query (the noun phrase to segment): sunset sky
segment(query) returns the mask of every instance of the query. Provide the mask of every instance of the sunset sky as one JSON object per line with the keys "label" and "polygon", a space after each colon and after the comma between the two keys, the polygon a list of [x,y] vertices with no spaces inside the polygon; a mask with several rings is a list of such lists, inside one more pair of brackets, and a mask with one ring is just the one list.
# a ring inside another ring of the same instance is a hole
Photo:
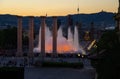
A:
{"label": "sunset sky", "polygon": [[46,12],[48,16],[57,16],[61,15],[76,14],[77,12],[77,8],[79,4],[79,9],[80,9],[79,13],[91,13],[100,12],[102,10],[109,12],[117,12],[118,4],[118,0],[0,0],[0,14],[12,14],[26,16],[31,16],[29,15],[36,16],[41,16],[46,15]]}

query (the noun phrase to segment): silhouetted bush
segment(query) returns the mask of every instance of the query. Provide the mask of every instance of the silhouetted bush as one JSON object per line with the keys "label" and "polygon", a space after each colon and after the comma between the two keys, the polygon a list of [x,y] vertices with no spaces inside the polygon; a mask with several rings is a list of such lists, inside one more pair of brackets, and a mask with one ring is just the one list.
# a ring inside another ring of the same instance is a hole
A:
{"label": "silhouetted bush", "polygon": [[[96,53],[98,53],[96,57],[96,58],[91,60],[91,63],[94,68],[95,68],[98,75],[98,78],[96,79],[120,79],[120,60],[119,62],[120,58],[120,42],[118,36],[119,36],[116,31],[108,31],[104,33],[98,42],[97,45],[96,51],[93,52]],[[105,48],[105,51],[104,52],[100,54],[100,53],[97,52],[99,52],[103,50],[104,50]]]}
{"label": "silhouetted bush", "polygon": [[24,68],[22,67],[1,67],[0,70],[0,79],[24,79]]}
{"label": "silhouetted bush", "polygon": [[43,62],[42,65],[42,67],[63,67],[67,68],[65,67],[70,68],[83,68],[83,63],[79,62],[80,63],[74,63],[62,62]]}

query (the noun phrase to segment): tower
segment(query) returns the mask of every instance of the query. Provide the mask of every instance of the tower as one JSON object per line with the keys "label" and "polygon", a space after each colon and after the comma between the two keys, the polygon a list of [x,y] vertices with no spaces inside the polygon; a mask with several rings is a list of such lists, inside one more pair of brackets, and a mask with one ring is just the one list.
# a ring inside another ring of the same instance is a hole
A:
{"label": "tower", "polygon": [[79,6],[78,4],[77,12],[79,15]]}
{"label": "tower", "polygon": [[79,23],[79,6],[78,4],[77,11],[77,22],[76,20],[75,24],[77,27]]}

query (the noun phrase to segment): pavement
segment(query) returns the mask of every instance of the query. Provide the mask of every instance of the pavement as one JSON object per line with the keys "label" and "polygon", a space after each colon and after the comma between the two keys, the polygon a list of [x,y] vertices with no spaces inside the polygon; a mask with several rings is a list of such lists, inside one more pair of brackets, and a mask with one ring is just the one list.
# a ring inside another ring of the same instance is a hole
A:
{"label": "pavement", "polygon": [[65,68],[25,68],[25,70],[24,79],[94,79],[95,75],[95,70],[93,69],[89,69],[83,68],[85,69],[79,69]]}
{"label": "pavement", "polygon": [[[84,66],[84,68],[82,69],[66,68],[49,68],[41,67],[37,68],[33,66],[29,65],[24,67],[25,68],[24,75],[24,79],[94,79],[95,75],[95,69],[93,68],[92,67],[90,63],[90,60],[86,59],[78,58],[63,58],[62,60],[66,62],[79,62],[79,61],[83,62]],[[12,57],[8,58],[10,57],[5,58],[7,57],[3,58],[5,57],[0,57],[0,67],[6,66],[7,64],[7,66],[13,66],[13,63],[12,65],[10,64],[12,63],[8,64],[9,61],[16,62],[18,63],[14,66],[19,67],[19,64],[24,63],[24,58],[13,58],[15,57],[11,58]],[[58,58],[59,59],[54,59],[57,61],[61,60]],[[50,60],[49,57],[48,60]],[[35,60],[37,60],[36,58]]]}
{"label": "pavement", "polygon": [[84,66],[84,68],[82,69],[66,68],[48,68],[42,67],[44,68],[40,67],[42,68],[26,67],[25,70],[24,79],[95,79],[95,69],[93,68],[92,67],[90,63],[90,60],[86,59],[82,59],[84,60],[80,60],[83,62]]}

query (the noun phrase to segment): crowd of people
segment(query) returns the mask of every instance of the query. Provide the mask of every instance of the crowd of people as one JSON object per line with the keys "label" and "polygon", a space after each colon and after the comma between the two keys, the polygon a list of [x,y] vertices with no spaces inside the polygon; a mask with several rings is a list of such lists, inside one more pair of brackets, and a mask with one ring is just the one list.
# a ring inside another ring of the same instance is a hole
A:
{"label": "crowd of people", "polygon": [[[42,62],[40,57],[31,58],[27,57],[8,57],[0,56],[0,67],[34,67],[37,65],[35,64],[40,64]],[[84,58],[53,58],[55,59],[48,57],[50,58],[46,57],[44,60],[44,61],[57,62],[67,62],[71,63],[76,62],[82,62],[84,64],[88,64],[88,59]]]}
{"label": "crowd of people", "polygon": [[32,59],[23,57],[19,58],[15,57],[0,57],[0,67],[26,67],[33,66],[34,63]]}

